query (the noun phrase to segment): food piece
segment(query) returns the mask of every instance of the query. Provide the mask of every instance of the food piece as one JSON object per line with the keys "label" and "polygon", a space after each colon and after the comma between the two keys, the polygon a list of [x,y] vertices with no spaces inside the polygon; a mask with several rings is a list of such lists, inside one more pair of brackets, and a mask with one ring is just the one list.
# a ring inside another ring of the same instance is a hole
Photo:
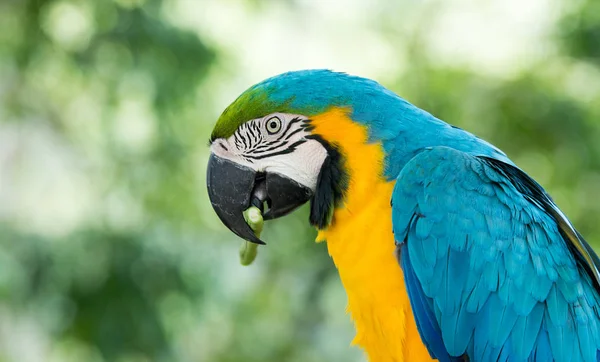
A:
{"label": "food piece", "polygon": [[[259,238],[263,228],[263,219],[261,210],[257,206],[252,206],[243,212],[244,218],[257,237]],[[258,245],[252,242],[244,241],[240,249],[239,256],[240,254],[240,263],[245,266],[250,265],[255,259],[257,255]]]}

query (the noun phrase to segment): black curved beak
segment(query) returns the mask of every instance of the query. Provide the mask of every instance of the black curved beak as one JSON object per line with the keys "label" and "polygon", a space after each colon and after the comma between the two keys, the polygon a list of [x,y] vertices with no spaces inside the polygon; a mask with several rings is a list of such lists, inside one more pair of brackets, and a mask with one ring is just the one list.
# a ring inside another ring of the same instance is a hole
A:
{"label": "black curved beak", "polygon": [[215,211],[224,225],[237,235],[245,240],[259,244],[266,244],[257,237],[244,219],[243,212],[252,205],[256,206],[263,210],[263,204],[267,202],[268,210],[263,216],[265,220],[273,219],[286,215],[309,200],[312,196],[311,190],[293,180],[274,173],[259,173],[248,167],[240,165],[232,161],[211,154],[208,164],[207,173],[207,185],[210,201]]}

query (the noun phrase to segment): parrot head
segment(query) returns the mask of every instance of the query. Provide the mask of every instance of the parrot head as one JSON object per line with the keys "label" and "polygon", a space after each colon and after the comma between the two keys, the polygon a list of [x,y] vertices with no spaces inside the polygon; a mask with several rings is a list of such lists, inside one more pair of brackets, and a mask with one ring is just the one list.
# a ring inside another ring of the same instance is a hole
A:
{"label": "parrot head", "polygon": [[[413,105],[373,80],[327,70],[303,70],[280,74],[256,84],[244,92],[222,113],[212,132],[210,140],[211,153],[207,173],[208,194],[214,209],[221,220],[232,232],[249,241],[264,244],[245,221],[244,211],[253,205],[264,211],[263,206],[268,206],[262,217],[267,220],[283,216],[310,201],[310,224],[323,231],[336,222],[334,213],[346,204],[361,205],[370,200],[376,183],[394,181],[404,165],[424,148],[441,145],[510,162],[500,150],[469,133],[443,122],[427,112]],[[482,152],[481,144],[487,145]]]}
{"label": "parrot head", "polygon": [[328,142],[315,131],[312,118],[333,108],[350,110],[352,84],[368,82],[378,86],[374,81],[325,70],[311,70],[285,73],[266,80],[248,89],[225,110],[218,120],[211,135],[210,144],[211,151],[207,172],[207,184],[210,201],[219,218],[233,232],[247,241],[263,244],[244,220],[243,211],[253,205],[262,209],[265,204],[264,220],[269,220],[284,216],[303,204],[310,202],[310,223],[318,228],[325,228],[331,220],[334,208],[342,203],[348,180],[342,152],[336,145]]}

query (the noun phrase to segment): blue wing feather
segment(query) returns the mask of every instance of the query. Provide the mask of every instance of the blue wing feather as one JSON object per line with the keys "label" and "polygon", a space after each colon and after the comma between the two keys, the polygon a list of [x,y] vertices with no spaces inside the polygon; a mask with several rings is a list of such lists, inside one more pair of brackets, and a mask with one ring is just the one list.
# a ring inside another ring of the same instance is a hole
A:
{"label": "blue wing feather", "polygon": [[412,309],[418,313],[419,319],[417,325],[420,335],[424,337],[425,343],[432,356],[442,362],[448,362],[452,360],[446,350],[443,343],[440,329],[438,325],[431,305],[431,301],[426,298],[419,283],[413,271],[410,259],[408,255],[401,259],[402,266],[407,272],[405,276],[407,289],[409,289],[414,297],[410,299]]}
{"label": "blue wing feather", "polygon": [[407,163],[398,176],[392,199],[394,233],[401,252],[401,262],[419,331],[433,357],[450,361],[466,354],[471,361],[561,361],[586,362],[597,361],[600,349],[600,305],[598,269],[598,258],[539,185],[516,167],[485,157],[478,157],[447,147],[436,147],[424,150]]}

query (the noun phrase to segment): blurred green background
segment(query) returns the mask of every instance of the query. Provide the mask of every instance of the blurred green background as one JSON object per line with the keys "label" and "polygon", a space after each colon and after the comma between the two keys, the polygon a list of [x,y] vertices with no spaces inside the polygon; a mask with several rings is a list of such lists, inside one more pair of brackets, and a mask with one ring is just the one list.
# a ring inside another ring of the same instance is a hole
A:
{"label": "blurred green background", "polygon": [[306,68],[329,68],[374,78],[417,105],[496,144],[544,186],[592,245],[600,246],[600,2],[593,0],[451,0],[353,1],[161,0],[0,0],[0,361],[228,361],[364,361],[361,351],[349,345],[354,333],[345,311],[346,298],[324,244],[313,244],[315,232],[308,227],[306,209],[267,225],[263,238],[269,242],[252,267],[240,267],[237,254],[240,241],[220,224],[208,202],[204,182],[210,129],[223,108],[249,85],[283,71]]}

